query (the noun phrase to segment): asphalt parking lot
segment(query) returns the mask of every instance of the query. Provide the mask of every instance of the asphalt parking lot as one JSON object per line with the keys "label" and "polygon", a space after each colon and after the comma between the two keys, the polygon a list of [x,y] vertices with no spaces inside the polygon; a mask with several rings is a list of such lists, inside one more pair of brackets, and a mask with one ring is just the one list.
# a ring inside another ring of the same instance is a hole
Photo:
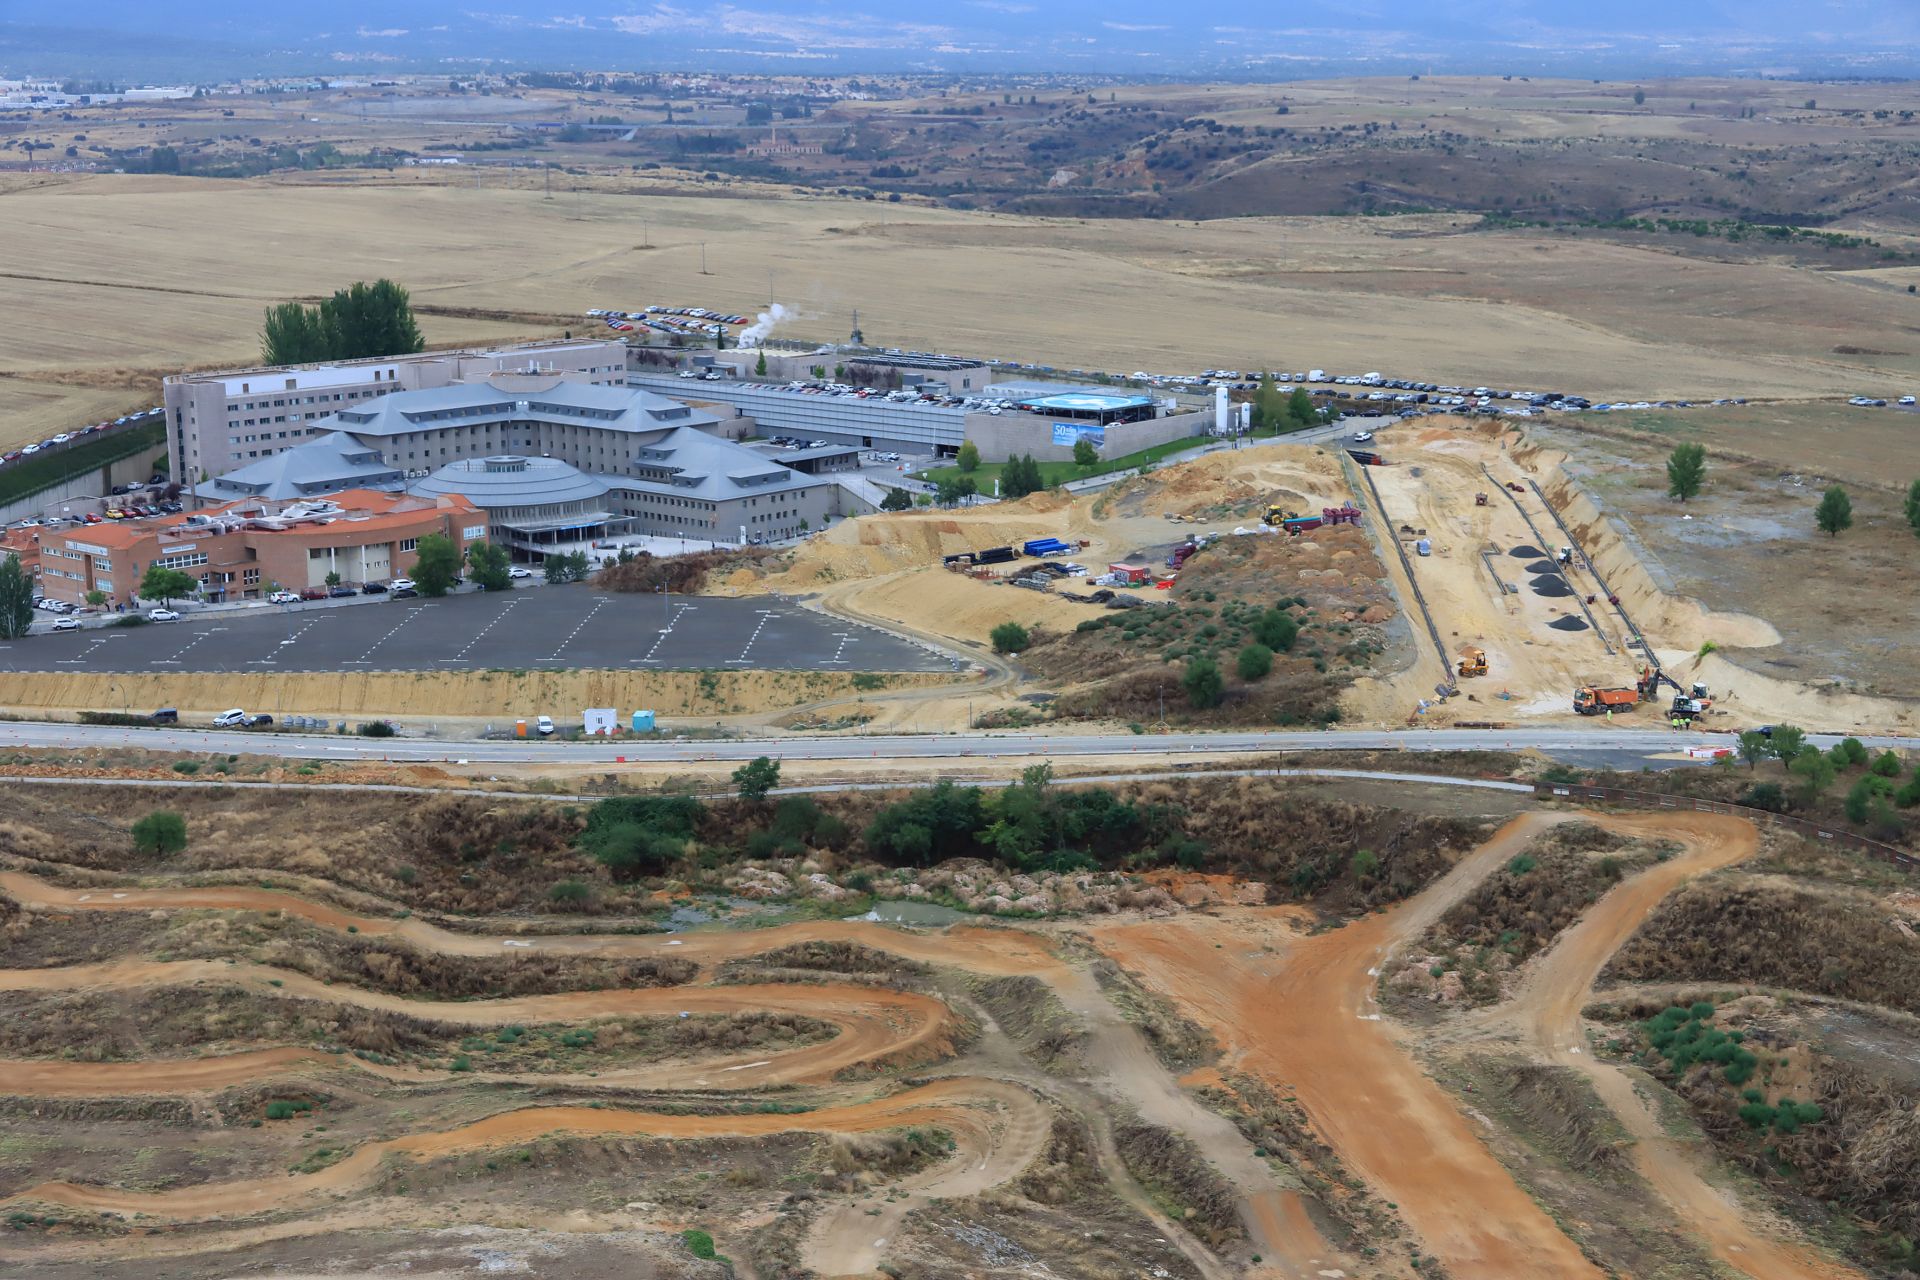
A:
{"label": "asphalt parking lot", "polygon": [[456,595],[441,599],[378,600],[346,607],[285,606],[238,612],[190,613],[180,622],[46,634],[0,643],[0,670],[59,672],[320,672],[602,668],[942,671],[951,667],[950,658],[876,629],[814,613],[777,599],[605,594],[585,588],[523,588],[513,593]]}

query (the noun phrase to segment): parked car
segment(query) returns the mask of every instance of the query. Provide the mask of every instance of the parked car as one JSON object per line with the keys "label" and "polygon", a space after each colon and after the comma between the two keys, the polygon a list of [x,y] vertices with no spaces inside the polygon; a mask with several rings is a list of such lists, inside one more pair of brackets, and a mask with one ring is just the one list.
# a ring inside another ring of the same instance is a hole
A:
{"label": "parked car", "polygon": [[340,584],[327,589],[326,595],[331,598],[350,598],[355,596],[359,593],[351,586]]}
{"label": "parked car", "polygon": [[533,575],[531,570],[525,566],[515,565],[510,567],[508,571],[510,578],[519,579],[531,578]]}
{"label": "parked car", "polygon": [[301,597],[298,593],[282,590],[271,593],[267,598],[269,603],[278,604],[288,604],[300,602]]}
{"label": "parked car", "polygon": [[299,598],[303,600],[318,600],[328,598],[327,589],[323,587],[310,587],[299,592]]}
{"label": "parked car", "polygon": [[391,588],[389,595],[390,599],[409,599],[418,597],[418,591],[411,586]]}
{"label": "parked car", "polygon": [[148,611],[147,618],[152,622],[167,622],[178,621],[181,616],[178,612],[167,608],[155,608]]}
{"label": "parked car", "polygon": [[391,590],[410,589],[415,587],[415,583],[410,578],[402,577],[398,577],[389,581],[388,586]]}
{"label": "parked car", "polygon": [[251,719],[242,708],[233,708],[219,714],[213,720],[214,726],[223,728],[244,727]]}
{"label": "parked car", "polygon": [[387,593],[388,589],[386,585],[378,582],[368,582],[362,588],[363,594],[372,595]]}
{"label": "parked car", "polygon": [[556,727],[551,717],[543,714],[537,717],[536,724],[536,729],[539,735],[543,737],[551,736],[555,733]]}
{"label": "parked car", "polygon": [[261,713],[250,717],[246,720],[247,727],[260,726],[269,726],[274,723],[272,714]]}
{"label": "parked car", "polygon": [[81,629],[81,624],[77,618],[69,617],[59,617],[53,623],[50,629],[54,632],[77,631]]}
{"label": "parked car", "polygon": [[176,708],[167,707],[159,709],[150,715],[149,719],[152,724],[177,724],[179,720],[179,714]]}

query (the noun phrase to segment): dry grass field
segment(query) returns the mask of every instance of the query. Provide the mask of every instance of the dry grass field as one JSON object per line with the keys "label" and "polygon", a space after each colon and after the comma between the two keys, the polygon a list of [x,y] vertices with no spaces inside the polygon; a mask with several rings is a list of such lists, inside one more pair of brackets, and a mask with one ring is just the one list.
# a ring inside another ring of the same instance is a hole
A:
{"label": "dry grass field", "polygon": [[[1897,387],[1920,374],[1920,348],[1890,338],[1920,313],[1896,277],[1812,271],[1764,260],[1724,263],[1642,247],[1534,232],[1463,232],[1470,219],[1440,214],[1388,219],[1238,219],[1201,223],[1040,219],[739,190],[696,198],[648,193],[638,176],[580,180],[606,189],[544,197],[537,174],[521,173],[517,190],[406,171],[245,182],[106,175],[13,180],[1,193],[0,275],[10,304],[0,318],[1,444],[126,405],[154,402],[161,373],[253,359],[262,308],[280,298],[316,296],[350,280],[391,274],[413,289],[430,343],[548,336],[590,305],[679,301],[753,312],[772,294],[804,315],[789,336],[842,340],[857,308],[866,334],[879,344],[1044,360],[1065,367],[1183,370],[1217,363],[1395,369],[1436,379],[1546,386],[1596,395],[1798,397]],[[464,314],[528,316],[524,324]]]}

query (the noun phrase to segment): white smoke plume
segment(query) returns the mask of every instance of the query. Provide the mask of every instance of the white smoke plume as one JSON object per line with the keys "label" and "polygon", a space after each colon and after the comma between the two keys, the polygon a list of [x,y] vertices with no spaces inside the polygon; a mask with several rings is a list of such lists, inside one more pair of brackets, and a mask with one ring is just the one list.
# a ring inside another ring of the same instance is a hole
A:
{"label": "white smoke plume", "polygon": [[758,347],[780,325],[798,317],[797,313],[778,303],[773,303],[768,310],[760,312],[753,323],[738,336],[737,345],[742,348]]}

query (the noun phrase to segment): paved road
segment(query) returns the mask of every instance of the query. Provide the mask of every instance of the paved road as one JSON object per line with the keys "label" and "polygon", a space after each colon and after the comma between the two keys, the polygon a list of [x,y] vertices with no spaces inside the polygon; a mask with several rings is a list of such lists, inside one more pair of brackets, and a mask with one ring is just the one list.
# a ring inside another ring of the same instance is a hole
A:
{"label": "paved road", "polygon": [[[1311,750],[1498,750],[1532,748],[1571,763],[1635,767],[1650,757],[1700,746],[1733,746],[1733,735],[1638,729],[1307,731],[1090,735],[954,734],[761,738],[734,740],[631,740],[623,742],[385,740],[252,732],[0,722],[0,747],[129,747],[187,753],[225,752],[295,758],[494,763],[612,763],[619,757],[631,762],[739,762],[762,756],[793,760],[1017,758],[1179,753],[1206,754]],[[1869,747],[1920,750],[1920,738],[1865,738]],[[1826,747],[1840,740],[1837,735],[1810,735],[1808,741]]]}
{"label": "paved road", "polygon": [[182,621],[131,628],[106,627],[0,642],[0,671],[87,672],[347,672],[491,669],[770,669],[913,671],[950,671],[950,657],[873,627],[850,623],[774,599],[611,594],[580,588],[522,589],[507,593],[477,593],[328,607],[322,602],[252,610],[188,613]]}

